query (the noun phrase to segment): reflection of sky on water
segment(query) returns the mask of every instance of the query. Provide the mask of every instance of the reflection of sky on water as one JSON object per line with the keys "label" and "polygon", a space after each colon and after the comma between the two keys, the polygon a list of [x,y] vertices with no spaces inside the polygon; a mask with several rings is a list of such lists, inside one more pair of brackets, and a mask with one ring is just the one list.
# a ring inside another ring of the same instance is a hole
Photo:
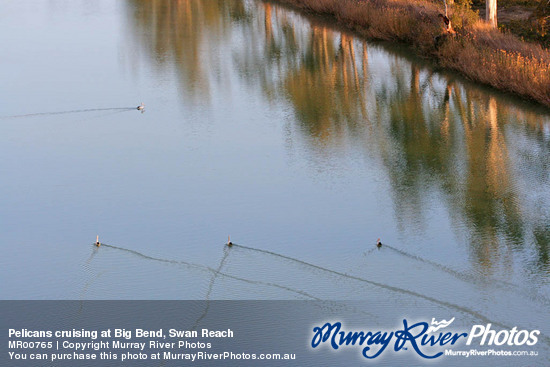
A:
{"label": "reflection of sky on water", "polygon": [[[312,174],[333,180],[348,175],[357,159],[381,165],[371,178],[388,182],[394,219],[402,235],[392,240],[421,240],[432,230],[428,221],[438,221],[440,213],[448,218],[452,233],[436,234],[441,241],[468,243],[473,270],[486,274],[506,274],[516,252],[538,252],[535,269],[544,269],[542,278],[536,276],[539,272],[524,264],[527,271],[544,283],[548,273],[548,250],[549,236],[547,208],[550,204],[548,193],[549,138],[544,133],[550,123],[548,116],[508,100],[457,81],[455,77],[434,74],[423,65],[400,58],[398,54],[363,42],[315,21],[310,24],[294,13],[272,4],[257,4],[253,2],[219,2],[207,5],[199,1],[172,4],[169,10],[159,3],[137,1],[133,3],[131,25],[159,65],[176,67],[181,78],[184,104],[195,98],[206,100],[219,92],[231,98],[242,83],[262,93],[270,105],[283,109],[286,116],[286,146],[292,159],[295,153],[308,158],[305,164]],[[183,25],[173,32],[170,25],[176,18]]]}

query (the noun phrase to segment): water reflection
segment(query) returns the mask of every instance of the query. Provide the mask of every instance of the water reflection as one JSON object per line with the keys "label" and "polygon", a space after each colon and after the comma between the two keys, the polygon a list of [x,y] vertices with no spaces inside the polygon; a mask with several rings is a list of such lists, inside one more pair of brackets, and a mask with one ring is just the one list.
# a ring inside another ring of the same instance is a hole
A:
{"label": "water reflection", "polygon": [[[496,268],[507,268],[514,260],[514,254],[528,247],[537,253],[526,265],[535,277],[549,279],[550,220],[548,210],[550,206],[550,119],[547,114],[507,98],[458,81],[451,75],[437,75],[420,63],[402,58],[399,51],[392,51],[368,44],[350,35],[315,21],[307,22],[296,14],[276,4],[252,1],[200,1],[127,0],[131,32],[158,68],[175,68],[180,79],[182,98],[208,99],[212,90],[225,88],[224,69],[236,73],[250,88],[258,88],[269,102],[288,104],[295,118],[292,139],[302,140],[315,151],[342,146],[350,147],[381,159],[383,170],[380,175],[388,178],[392,203],[400,229],[413,231],[424,227],[432,209],[434,192],[444,206],[456,230],[468,245],[473,267],[486,274],[494,273]],[[232,47],[231,59],[220,57],[222,47]]]}
{"label": "water reflection", "polygon": [[184,98],[202,99],[209,98],[209,75],[220,67],[215,61],[215,50],[223,40],[223,35],[227,33],[233,23],[246,22],[250,17],[242,1],[200,1],[196,0],[174,1],[152,0],[153,1],[129,0],[127,4],[128,21],[134,41],[132,44],[139,43],[152,56],[159,71],[171,70],[174,66],[181,84],[186,87],[181,89]]}

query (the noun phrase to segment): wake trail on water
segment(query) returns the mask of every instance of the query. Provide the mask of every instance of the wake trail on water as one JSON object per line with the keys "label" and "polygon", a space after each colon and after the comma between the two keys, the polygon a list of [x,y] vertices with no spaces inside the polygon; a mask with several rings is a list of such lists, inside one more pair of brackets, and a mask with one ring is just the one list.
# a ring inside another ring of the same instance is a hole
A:
{"label": "wake trail on water", "polygon": [[[344,278],[357,281],[400,294],[412,296],[451,309],[470,315],[485,323],[489,323],[505,329],[512,329],[512,327],[497,321],[492,320],[481,313],[472,309],[426,295],[410,290],[366,279],[361,277],[331,269],[295,258],[267,250],[250,247],[233,243],[232,248],[252,251],[276,257],[300,264],[304,266]],[[301,295],[314,300],[323,301],[323,300],[304,291],[295,289],[271,282],[265,282],[238,277],[218,270],[222,268],[226,260],[227,256],[224,255],[218,269],[199,264],[178,260],[158,258],[144,254],[138,251],[112,245],[101,243],[101,246],[129,253],[144,259],[160,262],[182,265],[199,270],[209,272],[217,276],[210,282],[212,285],[216,277],[221,276],[226,278],[244,282],[249,284],[273,287]],[[550,345],[550,338],[541,333],[540,337],[546,344]]]}
{"label": "wake trail on water", "polygon": [[[277,257],[294,262],[338,276],[372,285],[384,289],[398,293],[412,296],[452,309],[469,314],[482,321],[485,323],[490,323],[510,330],[512,327],[497,321],[492,320],[480,313],[469,308],[438,299],[413,291],[370,280],[353,275],[337,271],[317,265],[295,258],[291,257],[267,250],[255,248],[237,244],[233,244],[233,247],[240,248],[246,250],[258,252]],[[541,337],[546,343],[550,345],[550,338],[540,333]]]}
{"label": "wake trail on water", "polygon": [[[281,289],[310,299],[332,305],[333,302],[316,297],[302,290],[292,288],[271,282],[265,282],[247,279],[228,274],[221,271],[227,261],[230,252],[226,246],[224,246],[224,254],[217,269],[210,268],[210,267],[178,260],[165,259],[153,257],[134,250],[102,243],[101,246],[107,247],[117,250],[124,251],[144,259],[174,264],[179,264],[202,270],[206,270],[212,273],[212,277],[209,283],[209,287],[206,296],[206,306],[204,311],[195,322],[190,330],[196,330],[201,321],[206,317],[210,309],[211,293],[213,289],[215,281],[219,276],[238,281],[244,282],[248,284],[258,285]],[[104,271],[97,275],[94,279],[86,283],[81,294],[81,302],[83,301],[83,297],[93,281],[103,275]],[[377,316],[363,310],[358,310],[353,308],[354,312],[363,314],[372,318]],[[97,253],[97,249],[93,249],[95,250],[86,262],[88,268],[91,261]],[[338,307],[350,308],[337,304]]]}
{"label": "wake trail on water", "polygon": [[508,282],[492,278],[488,279],[479,277],[472,275],[459,272],[446,266],[407,252],[385,244],[382,249],[388,249],[400,255],[419,262],[429,265],[449,274],[462,281],[475,285],[479,282],[487,283],[491,283],[500,289],[510,290],[512,289],[517,292],[527,296],[531,299],[537,301],[541,301],[546,304],[550,304],[550,300],[542,296],[543,295],[534,294],[526,290],[520,289],[518,285],[513,283]]}
{"label": "wake trail on water", "polygon": [[[215,275],[215,277],[219,276],[255,285],[259,285],[272,287],[280,289],[303,296],[307,298],[320,301],[321,299],[314,296],[304,291],[295,289],[278,284],[269,282],[265,282],[238,277],[204,265],[178,260],[159,258],[147,255],[137,251],[112,245],[101,243],[101,246],[127,252],[136,256],[149,260],[173,264],[184,265],[184,266],[202,271],[206,271]],[[211,288],[206,296],[210,297]],[[211,281],[212,286],[213,288],[213,281]]]}
{"label": "wake trail on water", "polygon": [[210,297],[214,287],[215,281],[218,277],[229,255],[229,251],[227,251],[227,247],[224,247],[224,254],[217,269],[215,273],[212,274],[212,277],[209,283],[208,289],[205,298],[206,306],[203,312],[195,322],[193,326],[190,330],[196,330],[201,321],[206,317],[209,311],[210,307]]}
{"label": "wake trail on water", "polygon": [[136,110],[136,107],[115,107],[111,108],[101,108],[89,109],[73,110],[65,111],[45,112],[26,114],[6,116],[0,116],[0,120],[5,119],[12,119],[25,118],[39,116],[57,115],[66,114],[71,114],[91,112],[104,111],[125,111]]}

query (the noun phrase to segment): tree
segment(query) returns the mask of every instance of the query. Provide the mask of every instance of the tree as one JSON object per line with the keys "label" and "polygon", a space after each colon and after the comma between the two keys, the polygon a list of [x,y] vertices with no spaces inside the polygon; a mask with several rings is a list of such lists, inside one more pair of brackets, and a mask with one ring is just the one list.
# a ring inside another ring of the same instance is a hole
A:
{"label": "tree", "polygon": [[486,21],[492,26],[490,27],[496,28],[497,26],[497,0],[486,0]]}

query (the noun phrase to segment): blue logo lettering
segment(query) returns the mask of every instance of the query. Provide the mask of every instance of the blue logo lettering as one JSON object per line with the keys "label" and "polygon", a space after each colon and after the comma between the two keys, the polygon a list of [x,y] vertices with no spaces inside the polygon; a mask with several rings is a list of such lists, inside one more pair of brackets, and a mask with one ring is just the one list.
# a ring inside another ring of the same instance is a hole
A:
{"label": "blue logo lettering", "polygon": [[314,334],[311,343],[312,348],[316,348],[323,343],[328,343],[335,351],[344,346],[362,346],[362,356],[368,359],[373,359],[382,354],[395,338],[393,348],[396,353],[409,346],[420,356],[427,359],[432,359],[440,357],[443,353],[442,350],[431,355],[420,348],[439,347],[449,344],[453,345],[462,337],[466,338],[468,333],[451,333],[451,332],[435,334],[435,331],[443,327],[441,325],[436,328],[432,327],[426,322],[419,322],[410,326],[406,319],[403,319],[403,330],[391,331],[343,331],[341,322],[330,323],[328,322],[321,327],[317,326],[313,328]]}

